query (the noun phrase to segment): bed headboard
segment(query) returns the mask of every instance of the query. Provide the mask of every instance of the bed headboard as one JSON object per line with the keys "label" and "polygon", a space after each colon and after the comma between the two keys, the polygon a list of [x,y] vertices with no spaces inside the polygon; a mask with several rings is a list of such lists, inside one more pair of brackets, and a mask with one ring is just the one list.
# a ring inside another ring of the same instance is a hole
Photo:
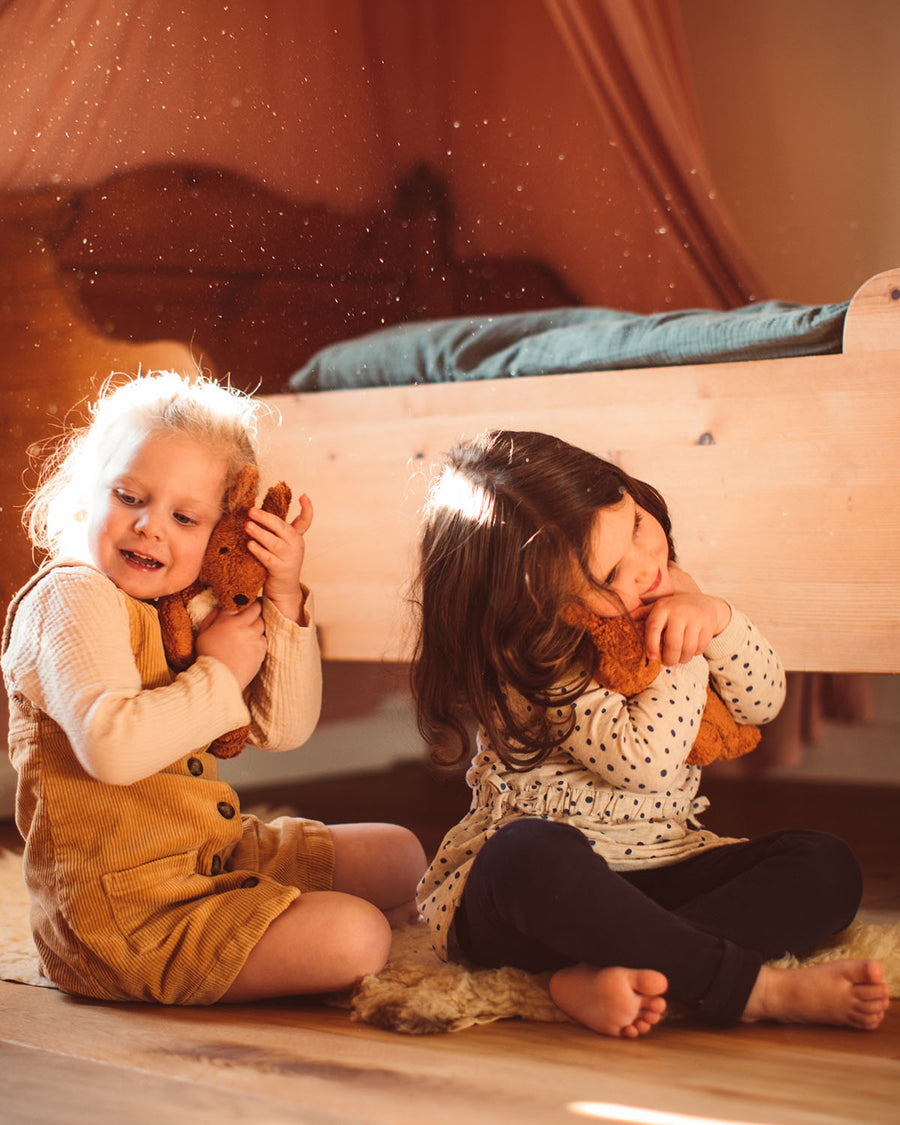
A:
{"label": "bed headboard", "polygon": [[579,303],[577,297],[550,266],[527,256],[462,258],[454,246],[455,216],[446,184],[426,165],[413,168],[384,203],[365,212],[291,200],[236,172],[204,166],[160,165],[134,169],[92,186],[7,195],[1,202],[6,215],[19,215],[50,250],[56,266],[83,307],[85,318],[99,333],[130,342],[172,339],[186,343],[219,376],[248,391],[277,392],[310,356],[324,345],[395,323],[427,317],[482,314]]}
{"label": "bed headboard", "polygon": [[731,598],[757,621],[792,670],[896,672],[900,670],[900,528],[897,494],[900,471],[900,273],[876,277],[859,291],[847,316],[844,355],[540,377],[475,383],[382,388],[267,398],[283,420],[268,426],[264,479],[281,477],[313,496],[317,516],[308,537],[306,576],[315,591],[324,654],[331,659],[398,660],[409,655],[410,619],[406,602],[418,513],[431,465],[448,445],[487,426],[547,430],[610,458],[659,487],[670,503],[680,560],[704,587]]}

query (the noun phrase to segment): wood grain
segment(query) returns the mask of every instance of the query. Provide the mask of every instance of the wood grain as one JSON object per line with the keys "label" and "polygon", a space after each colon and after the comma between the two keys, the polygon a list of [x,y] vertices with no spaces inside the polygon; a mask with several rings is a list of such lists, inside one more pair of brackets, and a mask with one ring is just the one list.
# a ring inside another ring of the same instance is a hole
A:
{"label": "wood grain", "polygon": [[[148,1121],[148,1102],[163,1122],[219,1112],[219,1121],[286,1121],[288,1106],[304,1121],[453,1125],[514,1120],[526,1123],[573,1122],[572,1103],[610,1103],[731,1121],[790,1125],[895,1124],[900,1020],[895,1014],[878,1034],[756,1025],[724,1032],[669,1024],[638,1043],[603,1039],[579,1027],[510,1022],[444,1036],[406,1038],[350,1022],[344,1011],[286,1002],[209,1010],[92,1004],[74,1001],[54,991],[0,984],[0,1042],[5,1060],[6,1121],[106,1122],[129,1117]],[[73,1084],[65,1097],[50,1074]]]}
{"label": "wood grain", "polygon": [[[0,1062],[4,1073],[0,1118],[7,1125],[60,1124],[91,1125],[258,1122],[339,1125],[346,1122],[489,1125],[509,1121],[574,1125],[584,1119],[567,1108],[577,1102],[611,1103],[688,1115],[680,1125],[700,1125],[696,1117],[768,1125],[896,1125],[900,1051],[900,1012],[892,1011],[880,1031],[870,1034],[834,1028],[757,1025],[718,1030],[672,1021],[638,1043],[606,1040],[574,1025],[508,1021],[455,1034],[408,1038],[352,1022],[346,1011],[300,1000],[196,1010],[76,1001],[52,990],[0,983]],[[896,790],[711,777],[703,786],[712,799],[711,826],[754,835],[786,824],[836,831],[854,847],[866,875],[866,902],[885,918],[900,918]],[[381,775],[313,781],[257,797],[288,801],[327,820],[375,818],[405,822],[433,847],[467,803],[463,780],[439,780],[409,764]],[[9,824],[4,842],[16,841]]]}
{"label": "wood grain", "polygon": [[900,271],[893,269],[881,273],[869,279],[858,289],[851,302],[845,321],[843,336],[843,349],[844,353],[895,350],[900,346]]}
{"label": "wood grain", "polygon": [[900,476],[900,352],[837,356],[352,391],[266,399],[282,416],[272,415],[265,434],[264,480],[283,478],[312,496],[317,515],[309,536],[305,576],[314,589],[324,652],[329,659],[396,660],[408,657],[412,633],[408,601],[418,518],[432,465],[452,442],[488,427],[545,430],[606,457],[658,487],[670,502],[680,560],[705,588],[734,600],[770,638],[789,669],[888,672],[900,669],[900,524],[896,483]]}

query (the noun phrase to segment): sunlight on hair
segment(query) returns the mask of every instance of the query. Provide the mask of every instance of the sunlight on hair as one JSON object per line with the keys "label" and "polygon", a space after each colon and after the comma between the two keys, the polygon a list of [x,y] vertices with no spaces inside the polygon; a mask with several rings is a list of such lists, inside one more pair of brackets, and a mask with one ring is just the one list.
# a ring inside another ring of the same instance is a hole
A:
{"label": "sunlight on hair", "polygon": [[457,513],[464,518],[480,525],[489,522],[492,517],[494,508],[494,499],[479,485],[472,482],[455,470],[449,469],[444,471],[433,490],[430,499],[430,506],[434,509],[442,509]]}
{"label": "sunlight on hair", "polygon": [[690,1114],[684,1114],[616,1104],[584,1101],[569,1103],[566,1108],[573,1114],[595,1120],[619,1123],[623,1125],[762,1125],[758,1123]]}

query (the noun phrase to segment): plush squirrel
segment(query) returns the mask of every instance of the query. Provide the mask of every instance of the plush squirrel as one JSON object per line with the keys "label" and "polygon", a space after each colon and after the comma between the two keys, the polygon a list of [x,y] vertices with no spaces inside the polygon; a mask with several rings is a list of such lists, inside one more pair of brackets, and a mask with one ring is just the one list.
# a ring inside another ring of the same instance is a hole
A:
{"label": "plush squirrel", "polygon": [[[644,650],[644,623],[632,621],[627,617],[600,617],[580,607],[573,607],[566,616],[570,623],[585,630],[598,653],[597,680],[600,684],[627,697],[635,695],[648,686],[660,671],[661,661],[647,659]],[[695,742],[686,760],[689,765],[706,765],[714,761],[736,758],[753,750],[759,742],[760,734],[758,727],[738,724],[710,684],[707,699]]]}
{"label": "plush squirrel", "polygon": [[[157,608],[167,662],[176,672],[184,671],[196,658],[194,623],[189,607],[191,601],[206,590],[210,590],[216,605],[229,612],[237,611],[257,597],[265,579],[266,570],[247,548],[248,537],[245,530],[249,509],[255,505],[258,471],[252,465],[245,465],[226,495],[226,510],[212,532],[197,581],[180,592],[158,599]],[[223,734],[211,744],[208,750],[220,759],[238,756],[245,743],[250,728],[244,726]],[[291,489],[282,481],[268,490],[261,507],[285,519],[291,500]]]}

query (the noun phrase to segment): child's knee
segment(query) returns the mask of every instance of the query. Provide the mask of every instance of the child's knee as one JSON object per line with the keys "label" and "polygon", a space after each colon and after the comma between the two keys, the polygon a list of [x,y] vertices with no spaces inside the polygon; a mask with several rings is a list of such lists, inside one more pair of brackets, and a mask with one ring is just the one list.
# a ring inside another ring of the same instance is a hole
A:
{"label": "child's knee", "polygon": [[391,825],[391,844],[395,857],[396,867],[399,873],[404,876],[411,885],[413,893],[427,866],[427,861],[423,847],[419,839],[413,832],[406,828],[398,825]]}
{"label": "child's knee", "polygon": [[346,901],[342,904],[340,924],[334,928],[329,938],[333,956],[342,962],[353,979],[360,980],[365,976],[379,972],[387,962],[390,952],[392,933],[389,922],[378,908],[362,899],[346,896]]}
{"label": "child's knee", "polygon": [[[410,830],[400,825],[386,823],[372,826],[377,832],[368,846],[377,854],[379,865],[383,872],[389,873],[389,886],[384,889],[385,901],[378,904],[391,906],[413,899],[419,882],[427,867],[425,852],[417,836]],[[376,896],[375,901],[384,896]]]}
{"label": "child's knee", "polygon": [[561,894],[560,888],[578,879],[573,873],[582,870],[585,863],[606,867],[605,862],[594,853],[583,833],[568,825],[536,818],[521,818],[505,826],[485,844],[474,862],[467,886],[471,885],[472,893],[484,894],[502,911],[515,910],[522,901],[541,902],[555,901]]}
{"label": "child's knee", "polygon": [[839,837],[827,832],[811,830],[793,830],[784,833],[787,850],[802,863],[802,877],[807,893],[819,893],[823,902],[831,903],[835,916],[835,928],[845,928],[853,919],[861,903],[863,891],[863,878],[859,862],[849,845]]}
{"label": "child's knee", "polygon": [[845,885],[852,891],[862,891],[862,877],[858,860],[849,845],[839,837],[828,832],[809,830],[797,830],[786,834],[791,841],[797,853],[806,856],[809,867],[812,872],[819,872],[830,881],[836,880]]}
{"label": "child's knee", "polygon": [[558,864],[567,864],[575,856],[586,854],[594,858],[589,843],[583,834],[570,825],[536,818],[522,818],[509,823],[487,842],[478,859],[485,865],[497,863],[507,870],[518,870],[526,880],[532,880],[545,871],[555,871]]}

